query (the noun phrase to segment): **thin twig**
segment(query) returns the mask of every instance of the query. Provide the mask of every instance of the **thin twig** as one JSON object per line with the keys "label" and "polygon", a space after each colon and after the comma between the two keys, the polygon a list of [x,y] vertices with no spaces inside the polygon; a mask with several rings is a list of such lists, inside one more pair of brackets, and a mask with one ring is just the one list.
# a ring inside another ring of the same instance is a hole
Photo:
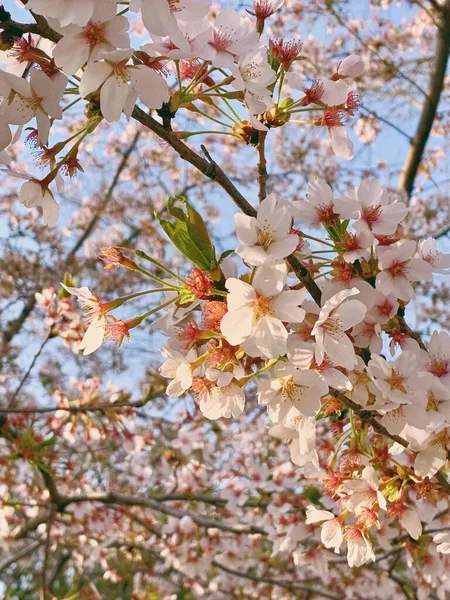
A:
{"label": "thin twig", "polygon": [[44,348],[50,339],[52,334],[50,329],[34,356],[32,361],[23,377],[8,403],[8,409],[11,409],[15,402],[22,388],[26,382],[31,373],[31,372]]}

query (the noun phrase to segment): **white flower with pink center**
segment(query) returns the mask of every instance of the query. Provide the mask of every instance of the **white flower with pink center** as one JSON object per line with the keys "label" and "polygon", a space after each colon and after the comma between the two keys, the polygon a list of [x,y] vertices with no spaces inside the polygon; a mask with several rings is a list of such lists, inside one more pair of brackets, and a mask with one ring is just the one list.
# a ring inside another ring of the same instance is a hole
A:
{"label": "white flower with pink center", "polygon": [[178,397],[184,394],[192,385],[194,376],[196,369],[192,364],[198,356],[194,347],[185,355],[168,346],[160,351],[166,360],[159,369],[160,374],[164,377],[172,380],[167,387],[166,392],[168,396],[174,397]]}
{"label": "white flower with pink center", "polygon": [[91,292],[88,287],[72,287],[61,284],[64,289],[72,295],[76,296],[78,303],[83,310],[87,320],[90,324],[84,335],[84,336],[77,349],[82,350],[84,355],[88,355],[94,352],[100,347],[103,342],[106,328],[106,317],[107,307],[104,306],[96,295]]}
{"label": "white flower with pink center", "polygon": [[228,311],[221,320],[221,331],[228,343],[234,346],[241,345],[247,354],[254,357],[261,356],[268,358],[277,358],[286,354],[286,347],[288,332],[283,322],[301,323],[306,313],[300,306],[306,297],[306,290],[283,290],[286,281],[287,271],[286,265],[282,263],[271,266],[262,266],[257,269],[251,285],[237,278],[229,278],[226,282]]}
{"label": "white flower with pink center", "polygon": [[365,231],[370,230],[376,235],[391,235],[395,233],[399,224],[406,216],[409,210],[403,202],[397,201],[391,202],[388,191],[382,187],[376,179],[368,179],[362,181],[355,194],[357,203],[358,214],[357,219],[353,225],[354,229],[358,231]]}
{"label": "white flower with pink center", "polygon": [[241,57],[238,64],[231,69],[234,76],[234,80],[232,84],[235,89],[246,92],[245,96],[246,102],[251,114],[258,114],[273,107],[274,102],[271,96],[271,92],[266,88],[276,80],[276,74],[267,62],[267,51],[257,47]]}
{"label": "white flower with pink center", "polygon": [[341,524],[332,512],[318,509],[313,505],[308,505],[306,509],[306,524],[322,523],[321,528],[321,541],[326,548],[332,548],[335,553],[339,554],[341,546],[344,540],[344,537]]}
{"label": "white flower with pink center", "polygon": [[[5,122],[14,125],[23,125],[27,123],[34,117],[36,118],[39,142],[44,145],[48,144],[51,119],[62,119],[63,114],[59,103],[63,96],[68,78],[59,72],[52,78],[48,77],[44,72],[33,67],[30,71],[30,81],[0,70],[0,85],[5,96],[0,105],[1,124]],[[0,147],[11,140],[3,124],[2,136],[4,140]],[[13,94],[12,99],[6,98],[11,90]],[[6,88],[7,93],[2,89]]]}
{"label": "white flower with pink center", "polygon": [[370,561],[374,562],[376,558],[370,541],[367,534],[357,527],[351,527],[345,534],[345,539],[347,543],[347,560],[349,567],[359,567]]}
{"label": "white flower with pink center", "polygon": [[352,263],[356,260],[364,259],[368,260],[370,257],[370,249],[374,241],[374,235],[369,231],[365,231],[353,233],[346,231],[344,234],[340,244],[344,252],[343,257],[346,262]]}
{"label": "white flower with pink center", "polygon": [[299,412],[304,416],[313,417],[318,413],[321,407],[321,397],[328,392],[328,387],[318,374],[312,370],[301,370],[288,363],[277,363],[274,368],[273,373],[274,377],[262,382],[258,391],[258,400],[261,405],[267,406],[268,415],[273,422],[284,424]]}
{"label": "white flower with pink center", "polygon": [[314,178],[308,182],[307,200],[293,201],[291,205],[292,214],[301,221],[310,225],[317,226],[321,224],[327,226],[333,225],[338,218],[349,219],[354,212],[355,208],[354,203],[350,202],[344,198],[335,199],[331,187],[327,184],[325,180]]}
{"label": "white flower with pink center", "polygon": [[292,219],[287,203],[274,194],[270,194],[259,205],[256,217],[251,217],[238,212],[235,217],[236,234],[241,245],[237,247],[236,252],[246,263],[252,266],[260,266],[266,263],[278,261],[292,254],[296,249],[299,240],[298,235],[290,234]]}
{"label": "white flower with pink center", "polygon": [[445,274],[449,274],[450,264],[450,254],[439,251],[437,247],[437,241],[432,237],[419,241],[418,248],[419,256],[432,267],[434,273]]}
{"label": "white flower with pink center", "polygon": [[350,369],[356,365],[356,357],[353,345],[346,332],[364,319],[367,308],[360,300],[347,300],[352,296],[359,294],[359,290],[354,288],[339,292],[324,303],[312,332],[317,344],[315,355],[316,362],[319,366],[327,355],[335,365]]}
{"label": "white flower with pink center", "polygon": [[383,399],[376,402],[371,408],[380,409],[387,414],[380,420],[391,433],[400,433],[406,425],[411,425],[420,429],[426,429],[428,422],[428,417],[426,412],[427,400],[426,396],[427,380],[423,373],[418,372],[418,360],[417,355],[411,352],[404,352],[394,361],[387,361],[379,355],[373,355],[368,365],[367,371],[373,383],[369,386],[372,392],[377,396],[381,395]]}
{"label": "white flower with pink center", "polygon": [[131,96],[131,110],[138,95],[144,104],[150,109],[158,109],[169,100],[169,87],[162,76],[147,66],[128,64],[133,52],[132,50],[115,50],[110,52],[103,52],[99,57],[103,61],[94,61],[89,63],[81,78],[80,87],[80,96],[85,97],[100,88],[100,107],[103,115],[108,122],[118,121]]}
{"label": "white flower with pink center", "polygon": [[259,44],[259,35],[251,21],[246,17],[241,17],[233,7],[229,7],[217,15],[214,24],[212,39],[205,48],[202,48],[199,58],[212,61],[213,65],[217,67],[234,68],[234,55],[242,55],[249,52]]}
{"label": "white flower with pink center", "polygon": [[442,393],[447,393],[450,388],[450,335],[444,331],[434,331],[428,346],[428,352],[421,351],[420,358],[420,366],[433,376],[436,382],[442,390]]}
{"label": "white flower with pink center", "polygon": [[127,31],[129,27],[129,20],[124,16],[116,16],[116,3],[109,0],[96,0],[92,17],[84,27],[74,26],[69,26],[61,39],[53,49],[53,57],[57,66],[69,75],[75,74],[85,63],[97,59],[101,51],[110,51],[119,48],[129,48],[129,37]]}
{"label": "white flower with pink center", "polygon": [[276,424],[271,427],[268,432],[272,436],[284,440],[290,440],[290,453],[291,461],[298,466],[303,467],[310,463],[319,469],[318,456],[315,447],[316,436],[315,417],[304,417],[299,411],[296,416],[293,416],[283,424]]}
{"label": "white flower with pink center", "polygon": [[290,362],[296,367],[302,370],[310,369],[315,371],[326,385],[339,389],[348,391],[352,390],[352,386],[347,376],[335,367],[332,361],[326,355],[319,366],[315,360],[316,344],[314,343],[305,342],[302,337],[296,334],[290,334],[287,346],[287,355]]}
{"label": "white flower with pink center", "polygon": [[376,277],[376,288],[387,296],[391,294],[400,300],[407,301],[415,297],[414,289],[411,283],[432,278],[432,266],[420,258],[413,258],[416,252],[417,244],[413,240],[409,240],[385,250],[379,260],[378,264],[380,271]]}

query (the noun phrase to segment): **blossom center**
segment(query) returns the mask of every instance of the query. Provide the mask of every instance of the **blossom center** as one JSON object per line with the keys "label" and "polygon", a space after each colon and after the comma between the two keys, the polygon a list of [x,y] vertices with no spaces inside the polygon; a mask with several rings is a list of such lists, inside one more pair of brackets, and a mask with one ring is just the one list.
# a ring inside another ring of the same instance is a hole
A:
{"label": "blossom center", "polygon": [[283,401],[289,401],[293,402],[298,400],[302,395],[302,390],[301,386],[297,386],[294,382],[292,378],[290,378],[282,382],[282,388],[281,393]]}
{"label": "blossom center", "polygon": [[182,7],[179,6],[180,2],[180,0],[167,0],[169,5],[170,11],[173,12],[178,12],[182,10]]}
{"label": "blossom center", "polygon": [[395,389],[404,393],[408,392],[404,386],[404,382],[407,380],[395,370],[392,370],[392,372],[391,377],[387,380],[387,384],[388,382],[392,391],[393,390]]}
{"label": "blossom center", "polygon": [[88,43],[91,48],[93,48],[98,45],[105,41],[104,31],[106,24],[101,22],[94,22],[90,21],[83,29],[83,36]]}
{"label": "blossom center", "polygon": [[449,373],[449,362],[447,359],[440,357],[435,357],[427,366],[429,372],[439,378],[444,376]]}
{"label": "blossom center", "polygon": [[265,223],[262,228],[258,232],[258,242],[266,251],[270,245],[273,241],[274,232],[268,223]]}
{"label": "blossom center", "polygon": [[401,262],[396,262],[391,265],[388,270],[390,274],[393,278],[397,278],[401,277],[406,278],[408,271],[408,262],[410,261],[405,261]]}
{"label": "blossom center", "polygon": [[317,211],[320,222],[326,225],[331,225],[335,221],[338,216],[338,214],[334,212],[334,205],[330,204],[331,205],[323,204],[318,207]]}
{"label": "blossom center", "polygon": [[259,317],[265,316],[273,314],[272,305],[272,298],[268,298],[263,296],[258,296],[253,304],[254,313]]}
{"label": "blossom center", "polygon": [[376,205],[365,208],[362,213],[362,216],[366,223],[370,225],[377,223],[379,220],[381,215],[382,209],[381,205]]}
{"label": "blossom center", "polygon": [[228,48],[232,45],[233,41],[230,34],[223,31],[219,31],[215,30],[213,36],[213,40],[208,43],[215,48],[217,52],[224,52],[228,50]]}
{"label": "blossom center", "polygon": [[325,330],[328,334],[332,335],[340,335],[343,331],[343,327],[342,320],[337,316],[329,316],[325,322],[321,324],[321,328]]}

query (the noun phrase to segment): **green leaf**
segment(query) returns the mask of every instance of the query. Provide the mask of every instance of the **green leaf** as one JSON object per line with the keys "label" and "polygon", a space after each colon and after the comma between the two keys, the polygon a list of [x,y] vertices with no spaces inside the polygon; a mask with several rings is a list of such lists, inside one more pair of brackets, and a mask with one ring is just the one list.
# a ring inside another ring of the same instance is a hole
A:
{"label": "green leaf", "polygon": [[[173,222],[165,220],[156,215],[157,219],[172,242],[186,257],[203,270],[208,271],[215,269],[218,265],[215,249],[211,241],[205,222],[201,216],[185,198],[181,196],[177,196],[169,199],[167,205],[167,209],[170,215],[177,220]],[[186,212],[181,208],[174,205],[177,201],[186,206]]]}
{"label": "green leaf", "polygon": [[220,265],[226,257],[234,253],[234,251],[235,250],[231,249],[223,252],[220,257],[218,262],[219,262]]}

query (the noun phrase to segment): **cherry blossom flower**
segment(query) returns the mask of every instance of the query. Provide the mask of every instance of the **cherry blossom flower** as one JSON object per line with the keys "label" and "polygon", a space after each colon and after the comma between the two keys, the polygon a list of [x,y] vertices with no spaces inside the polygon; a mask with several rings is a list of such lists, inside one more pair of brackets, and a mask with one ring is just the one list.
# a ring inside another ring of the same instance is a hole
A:
{"label": "cherry blossom flower", "polygon": [[163,377],[172,379],[166,390],[167,395],[174,397],[178,397],[182,395],[191,387],[193,380],[193,372],[192,363],[196,358],[196,351],[193,347],[185,356],[176,350],[167,345],[161,352],[166,359],[165,363],[160,367],[159,371]]}
{"label": "cherry blossom flower", "polygon": [[381,326],[372,316],[368,314],[363,321],[355,326],[352,331],[352,336],[354,339],[355,346],[359,348],[369,348],[370,352],[378,355],[382,351],[383,342],[381,336]]}
{"label": "cherry blossom flower", "polygon": [[291,461],[298,466],[303,467],[309,463],[311,463],[319,469],[317,452],[315,448],[316,431],[315,426],[315,417],[305,417],[298,412],[298,415],[289,419],[285,424],[275,424],[268,431],[270,435],[283,440],[290,440],[290,453]]}
{"label": "cherry blossom flower", "polygon": [[[14,125],[23,125],[29,122],[32,118],[36,116],[39,143],[47,145],[50,128],[50,119],[62,119],[62,110],[59,104],[66,86],[67,78],[60,73],[53,80],[42,71],[33,67],[30,71],[30,80],[28,81],[12,74],[0,71],[0,79],[15,93],[11,101],[4,99],[0,106],[0,114],[7,123]],[[1,133],[5,142],[8,137],[6,130]]]}
{"label": "cherry blossom flower", "polygon": [[260,266],[266,263],[278,261],[288,256],[294,252],[298,243],[298,236],[290,233],[292,218],[289,212],[287,203],[274,194],[270,194],[259,205],[256,217],[250,217],[239,212],[235,216],[236,234],[241,245],[237,247],[236,252],[247,264],[254,266]]}
{"label": "cherry blossom flower", "polygon": [[90,291],[88,287],[72,287],[61,284],[64,289],[71,295],[75,295],[80,306],[85,313],[89,326],[85,333],[83,338],[79,345],[79,350],[83,350],[83,355],[88,355],[96,351],[103,343],[106,325],[106,312],[104,307],[97,296]]}
{"label": "cherry blossom flower", "polygon": [[344,538],[347,542],[347,559],[349,567],[359,567],[370,561],[375,561],[376,557],[369,539],[365,533],[360,529],[356,527],[353,527],[346,531]]}
{"label": "cherry blossom flower", "polygon": [[379,478],[375,470],[372,466],[366,466],[362,471],[360,479],[350,479],[344,482],[338,489],[338,493],[345,496],[344,503],[345,507],[359,517],[369,508],[378,508],[385,511],[387,510],[387,502],[383,495],[379,489]]}
{"label": "cherry blossom flower", "polygon": [[426,379],[423,374],[417,371],[418,360],[416,355],[411,352],[403,352],[395,361],[389,362],[379,355],[373,355],[368,365],[367,371],[373,382],[371,390],[376,394],[380,393],[384,401],[375,403],[372,408],[381,408],[388,413],[381,420],[391,433],[401,433],[406,423],[422,429],[426,427],[428,421],[426,410],[427,399],[424,393],[426,386]]}
{"label": "cherry blossom flower", "polygon": [[398,200],[391,202],[388,191],[382,187],[376,179],[367,179],[362,181],[355,193],[355,199],[357,203],[357,219],[353,224],[353,228],[357,231],[365,231],[370,230],[376,235],[391,235],[395,233],[399,224],[406,216],[409,210],[404,203]]}
{"label": "cherry blossom flower", "polygon": [[309,505],[306,509],[306,524],[322,523],[321,530],[321,541],[326,548],[332,548],[336,554],[340,554],[340,548],[344,540],[344,536],[340,522],[331,511],[317,509],[314,505]]}
{"label": "cherry blossom flower", "polygon": [[448,451],[446,447],[442,444],[437,442],[431,442],[429,446],[419,451],[416,456],[414,464],[414,472],[420,477],[424,478],[426,477],[431,478],[446,464]]}
{"label": "cherry blossom flower", "polygon": [[92,16],[85,26],[71,25],[54,48],[53,55],[56,65],[69,75],[74,75],[86,62],[96,60],[101,52],[129,47],[129,37],[127,33],[129,22],[125,16],[116,16],[116,3],[109,0],[96,0]]}
{"label": "cherry blossom flower", "polygon": [[376,288],[386,296],[391,294],[402,300],[407,301],[415,297],[414,289],[410,283],[413,282],[430,279],[432,275],[432,267],[426,262],[419,258],[412,258],[415,254],[417,245],[415,241],[409,240],[397,246],[392,247],[384,252],[378,262],[380,270],[376,278]]}
{"label": "cherry blossom flower", "polygon": [[305,290],[294,290],[282,291],[286,278],[287,269],[284,264],[279,264],[269,267],[262,266],[258,268],[253,279],[252,285],[235,278],[228,279],[225,284],[229,292],[227,297],[228,311],[221,320],[221,332],[232,346],[242,345],[247,354],[254,356],[264,356],[268,358],[278,358],[286,353],[286,346],[288,332],[282,321],[298,323],[304,319],[305,312],[300,306],[306,295]]}
{"label": "cherry blossom flower", "polygon": [[267,412],[272,421],[276,423],[282,423],[289,422],[292,417],[291,413],[297,414],[299,412],[306,417],[312,417],[317,414],[321,406],[320,397],[328,392],[328,387],[318,374],[312,370],[301,370],[288,363],[278,363],[274,368],[273,374],[275,378],[270,378],[259,385],[258,397],[259,403],[267,406]]}
{"label": "cherry blossom flower", "polygon": [[169,101],[169,89],[165,80],[158,74],[150,68],[144,65],[127,65],[129,60],[133,54],[133,50],[119,50],[108,52],[104,52],[98,57],[104,61],[90,62],[83,74],[80,84],[80,96],[85,97],[100,87],[100,106],[103,115],[108,122],[118,121],[124,108],[130,95],[131,88],[139,96],[144,104],[149,108],[161,109],[162,103]]}
{"label": "cherry blossom flower", "polygon": [[434,331],[428,346],[428,352],[421,351],[420,356],[420,363],[422,368],[432,375],[444,394],[450,389],[450,335],[444,331]]}
{"label": "cherry blossom flower", "polygon": [[42,211],[43,220],[44,224],[50,227],[54,227],[57,223],[59,218],[59,207],[51,191],[44,185],[40,182],[35,180],[30,180],[22,185],[19,195],[20,200],[25,207],[28,208],[39,207]]}
{"label": "cherry blossom flower", "polygon": [[365,259],[370,259],[370,249],[374,241],[374,237],[371,231],[366,231],[353,233],[346,231],[344,234],[343,239],[338,243],[344,251],[343,257],[346,262],[352,263],[356,260]]}
{"label": "cherry blossom flower", "polygon": [[354,155],[354,149],[353,144],[349,138],[345,125],[346,117],[347,116],[345,112],[338,108],[333,108],[324,111],[323,115],[313,121],[314,125],[323,127],[327,127],[330,138],[332,149],[335,155],[344,160],[351,160]]}
{"label": "cherry blossom flower", "polygon": [[311,334],[315,336],[316,344],[315,358],[318,365],[322,364],[326,353],[336,365],[351,369],[356,363],[356,357],[353,346],[346,332],[354,326],[362,321],[367,311],[366,307],[360,300],[348,300],[349,297],[359,294],[359,290],[353,288],[349,290],[344,290],[338,293],[324,303]]}
{"label": "cherry blossom flower", "polygon": [[214,23],[213,38],[206,47],[201,49],[198,55],[202,59],[212,61],[214,66],[232,69],[234,64],[234,60],[233,55],[243,55],[256,47],[259,42],[259,33],[255,31],[250,19],[241,16],[233,7],[229,7],[217,15]]}
{"label": "cherry blossom flower", "polygon": [[240,416],[244,409],[245,403],[245,398],[244,391],[237,383],[233,381],[225,385],[221,385],[213,386],[209,393],[205,393],[198,403],[201,411],[206,418],[214,420],[221,418],[236,418]]}
{"label": "cherry blossom flower", "polygon": [[[273,107],[274,102],[267,87],[276,80],[276,74],[267,62],[267,52],[259,48],[255,48],[250,52],[240,57],[238,65],[231,69],[235,80],[231,83],[235,89],[248,92],[245,96],[248,107],[252,114],[258,114]],[[258,102],[253,102],[256,97]]]}
{"label": "cherry blossom flower", "polygon": [[350,218],[355,210],[353,204],[348,202],[344,199],[335,199],[331,188],[324,180],[316,178],[308,182],[307,200],[292,201],[291,208],[293,215],[305,223],[316,226],[320,224],[327,226],[332,225],[339,218],[346,219]]}
{"label": "cherry blossom flower", "polygon": [[448,274],[450,267],[450,254],[441,252],[437,248],[437,241],[433,238],[427,238],[427,239],[419,241],[418,246],[418,252],[420,257],[431,266],[434,273],[444,274]]}
{"label": "cherry blossom flower", "polygon": [[290,362],[296,367],[303,370],[308,369],[313,369],[320,377],[327,386],[331,386],[343,390],[352,390],[352,386],[347,376],[335,367],[332,361],[326,356],[319,366],[315,360],[316,344],[303,341],[302,337],[295,334],[290,334],[287,345],[287,355]]}

